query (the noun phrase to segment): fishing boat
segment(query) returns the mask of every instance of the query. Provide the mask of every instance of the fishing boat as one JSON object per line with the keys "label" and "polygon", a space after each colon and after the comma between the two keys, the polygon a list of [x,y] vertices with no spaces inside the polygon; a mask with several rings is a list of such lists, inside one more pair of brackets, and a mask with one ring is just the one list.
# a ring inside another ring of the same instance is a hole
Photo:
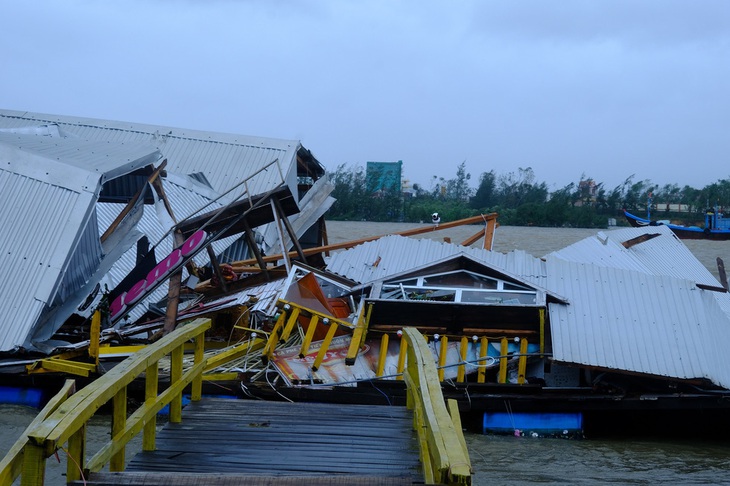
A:
{"label": "fishing boat", "polygon": [[667,220],[654,220],[647,218],[642,218],[632,214],[624,209],[624,215],[631,226],[639,227],[665,225],[669,228],[681,239],[698,239],[721,240],[730,240],[730,218],[725,217],[717,207],[705,211],[705,222],[703,227],[697,226],[688,226],[673,224]]}

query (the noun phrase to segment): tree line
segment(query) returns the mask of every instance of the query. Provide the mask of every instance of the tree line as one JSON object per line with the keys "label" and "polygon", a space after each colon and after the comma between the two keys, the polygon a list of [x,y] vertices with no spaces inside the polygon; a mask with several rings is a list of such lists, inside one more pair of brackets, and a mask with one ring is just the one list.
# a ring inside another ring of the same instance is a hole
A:
{"label": "tree line", "polygon": [[480,174],[476,187],[470,186],[471,176],[465,169],[465,163],[460,163],[453,178],[433,177],[429,189],[415,183],[409,192],[389,188],[373,188],[372,179],[362,167],[341,165],[328,175],[334,187],[332,195],[337,200],[328,212],[328,218],[334,220],[430,222],[432,213],[438,212],[443,221],[451,221],[485,213],[499,213],[499,221],[502,225],[599,228],[606,227],[609,218],[616,218],[618,224],[624,224],[622,208],[644,217],[650,200],[653,219],[671,219],[680,224],[697,224],[702,221],[705,210],[715,205],[730,204],[730,179],[721,179],[700,189],[676,184],[656,185],[648,179],[637,180],[634,174],[612,189],[582,173],[578,183],[572,182],[559,189],[550,191],[547,183],[538,181],[532,167],[520,168],[515,172],[498,174],[494,170]]}

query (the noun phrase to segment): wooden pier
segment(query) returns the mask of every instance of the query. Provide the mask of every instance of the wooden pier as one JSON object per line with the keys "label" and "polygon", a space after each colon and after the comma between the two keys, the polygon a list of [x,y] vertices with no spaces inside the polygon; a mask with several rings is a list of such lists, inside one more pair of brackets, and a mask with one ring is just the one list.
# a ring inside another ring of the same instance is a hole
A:
{"label": "wooden pier", "polygon": [[[201,398],[202,374],[206,364],[203,352],[203,335],[211,321],[200,319],[182,327],[124,361],[91,384],[74,394],[71,381],[49,402],[0,463],[0,486],[10,485],[20,476],[22,486],[39,486],[45,483],[45,460],[61,450],[68,456],[66,477],[69,484],[100,485],[124,484],[129,485],[283,485],[304,484],[333,485],[471,484],[471,467],[455,400],[444,401],[432,355],[422,335],[412,328],[403,329],[409,350],[405,375],[408,407],[274,402],[251,400]],[[108,403],[112,406],[111,439],[90,458],[86,457],[86,424],[99,408]],[[128,411],[127,386],[144,373],[146,399],[132,412]],[[158,392],[159,359],[169,354],[171,358],[170,386]],[[142,451],[128,463],[125,458],[126,445],[137,433],[142,435]],[[187,371],[182,370],[185,342],[195,340],[194,363]],[[169,403],[169,423],[159,431],[157,425],[158,412]],[[182,392],[189,386],[192,401],[183,411]],[[107,466],[112,473],[100,472]]]}
{"label": "wooden pier", "polygon": [[156,450],[141,452],[130,461],[125,472],[94,474],[86,481],[86,485],[137,484],[184,484],[410,484],[423,482],[417,436],[412,428],[413,413],[403,407],[276,402],[204,398],[184,408],[182,423],[169,423],[158,433]]}

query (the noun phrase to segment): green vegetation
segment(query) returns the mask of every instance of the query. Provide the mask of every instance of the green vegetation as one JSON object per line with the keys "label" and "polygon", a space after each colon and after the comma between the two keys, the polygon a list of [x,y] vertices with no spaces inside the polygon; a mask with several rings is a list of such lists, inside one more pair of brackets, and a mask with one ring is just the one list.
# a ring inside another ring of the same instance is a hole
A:
{"label": "green vegetation", "polygon": [[703,213],[708,206],[730,204],[730,179],[722,179],[701,189],[670,184],[660,187],[649,180],[636,181],[633,174],[614,189],[607,189],[604,185],[583,174],[577,183],[572,183],[551,192],[546,183],[537,181],[532,168],[519,168],[517,173],[497,174],[493,171],[481,173],[476,189],[470,186],[471,177],[463,163],[458,166],[454,179],[433,176],[430,189],[414,184],[410,192],[380,189],[376,194],[368,190],[366,171],[361,167],[339,166],[330,176],[334,189],[332,194],[337,200],[328,213],[328,218],[335,220],[352,220],[426,222],[431,220],[431,214],[438,211],[443,221],[451,221],[485,213],[495,212],[499,214],[499,221],[502,225],[601,228],[607,225],[608,218],[616,218],[618,224],[625,224],[621,209],[625,208],[636,215],[645,216],[647,200],[652,199],[652,219],[670,219],[680,224],[699,224],[703,219]]}

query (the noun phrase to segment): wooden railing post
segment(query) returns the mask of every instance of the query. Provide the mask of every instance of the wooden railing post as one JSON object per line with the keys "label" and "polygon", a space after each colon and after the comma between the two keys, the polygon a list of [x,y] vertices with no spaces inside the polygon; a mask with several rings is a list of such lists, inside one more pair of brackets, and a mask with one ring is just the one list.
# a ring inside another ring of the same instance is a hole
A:
{"label": "wooden railing post", "polygon": [[517,384],[524,384],[526,380],[527,350],[528,352],[528,339],[522,339],[520,343],[520,355],[518,359],[518,373]]}
{"label": "wooden railing post", "polygon": [[498,383],[504,384],[507,380],[507,365],[508,357],[507,359],[508,349],[508,342],[507,338],[502,338],[500,346],[500,361],[498,377]]}
{"label": "wooden railing post", "polygon": [[[158,381],[159,373],[158,362],[154,362],[147,367],[145,373],[145,404],[149,406],[153,405],[158,395]],[[156,432],[157,416],[156,414],[145,423],[143,431],[143,451],[154,451],[156,447]]]}
{"label": "wooden railing post", "polygon": [[[196,336],[195,340],[194,357],[194,364],[196,365],[202,362],[204,358],[204,347],[205,343],[204,338],[203,334]],[[199,401],[202,397],[202,385],[203,377],[202,379],[202,373],[193,379],[191,386],[191,401]]]}
{"label": "wooden railing post", "polygon": [[314,336],[315,331],[319,321],[319,315],[316,314],[311,317],[309,325],[305,334],[299,354],[300,358],[304,358],[308,354],[310,345]]}
{"label": "wooden railing post", "polygon": [[486,372],[488,352],[488,339],[486,336],[482,336],[480,342],[479,363],[477,383],[485,383],[486,379]]}
{"label": "wooden railing post", "polygon": [[382,377],[384,373],[384,369],[387,356],[389,341],[389,337],[387,333],[384,333],[381,338],[379,357],[377,365],[376,377]]}
{"label": "wooden railing post", "polygon": [[67,482],[82,480],[85,473],[83,469],[85,463],[86,445],[86,423],[79,428],[79,430],[70,437],[68,443],[68,450],[66,478]]}
{"label": "wooden railing post", "polygon": [[438,364],[438,376],[439,382],[443,382],[445,374],[445,366],[447,361],[448,349],[448,336],[441,336],[440,339],[439,357]]}
{"label": "wooden railing post", "polygon": [[[184,343],[174,348],[171,354],[170,386],[175,385],[180,379],[182,375],[183,365]],[[182,420],[182,389],[172,400],[170,403],[170,415],[169,419],[171,423],[180,423]]]}
{"label": "wooden railing post", "polygon": [[335,321],[328,318],[323,319],[323,323],[329,323],[330,327],[322,343],[319,351],[312,366],[312,370],[315,371],[319,368],[325,356],[337,329],[338,325]]}
{"label": "wooden railing post", "polygon": [[[112,440],[114,441],[118,435],[122,433],[126,426],[127,412],[127,388],[125,385],[115,394],[112,400],[113,405],[111,431]],[[125,466],[125,449],[123,446],[119,451],[111,457],[109,469],[113,472],[119,472],[124,470]]]}
{"label": "wooden railing post", "polygon": [[465,363],[467,356],[468,348],[469,344],[467,336],[462,336],[460,344],[460,358],[461,364],[459,364],[457,374],[457,383],[463,383],[465,379],[466,371],[466,367]]}
{"label": "wooden railing post", "polygon": [[43,486],[45,477],[45,467],[46,455],[44,446],[29,442],[25,445],[24,452],[24,456],[21,482],[21,486]]}

